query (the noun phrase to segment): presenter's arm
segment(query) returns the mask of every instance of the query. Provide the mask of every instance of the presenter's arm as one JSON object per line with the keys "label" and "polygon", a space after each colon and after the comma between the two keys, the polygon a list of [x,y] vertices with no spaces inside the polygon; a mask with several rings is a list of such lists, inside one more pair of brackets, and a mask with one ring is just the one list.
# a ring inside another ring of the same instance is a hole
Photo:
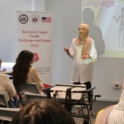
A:
{"label": "presenter's arm", "polygon": [[94,41],[92,41],[91,47],[89,55],[92,60],[91,63],[97,60],[97,50],[96,50]]}
{"label": "presenter's arm", "polygon": [[66,53],[72,58],[74,57],[74,50],[75,40],[73,38],[70,49],[63,47],[65,48],[63,48]]}
{"label": "presenter's arm", "polygon": [[33,68],[32,73],[32,77],[35,83],[37,83],[39,87],[39,88],[41,92],[44,88],[43,84],[35,68]]}
{"label": "presenter's arm", "polygon": [[82,59],[89,59],[87,58],[91,59],[91,63],[97,59],[97,51],[96,50],[94,41],[92,41],[90,51],[88,54],[84,54],[82,55]]}
{"label": "presenter's arm", "polygon": [[65,52],[69,55],[70,55],[69,49],[64,47],[65,48],[63,48]]}

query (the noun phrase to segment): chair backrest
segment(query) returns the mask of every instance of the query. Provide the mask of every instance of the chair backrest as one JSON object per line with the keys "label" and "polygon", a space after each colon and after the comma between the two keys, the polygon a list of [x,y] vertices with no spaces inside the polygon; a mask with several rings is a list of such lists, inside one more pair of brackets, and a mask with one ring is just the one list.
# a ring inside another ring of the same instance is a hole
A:
{"label": "chair backrest", "polygon": [[20,84],[16,86],[15,87],[17,92],[26,91],[32,92],[38,94],[40,94],[40,91],[36,83],[22,83],[24,84]]}
{"label": "chair backrest", "polygon": [[5,97],[5,93],[4,92],[0,92],[0,106],[7,107],[9,107],[8,102]]}
{"label": "chair backrest", "polygon": [[11,121],[12,121],[13,117],[17,114],[20,109],[21,108],[4,108],[0,107],[0,120]]}
{"label": "chair backrest", "polygon": [[78,85],[72,84],[65,84],[57,83],[56,86],[64,86],[75,87],[79,87],[86,88],[86,85],[84,84],[78,84],[80,85],[76,84]]}
{"label": "chair backrest", "polygon": [[45,95],[39,94],[35,94],[27,92],[24,93],[28,101],[29,102],[40,101],[42,99],[47,99],[47,96]]}
{"label": "chair backrest", "polygon": [[15,88],[19,96],[20,102],[22,106],[26,106],[24,105],[28,104],[27,98],[26,97],[24,93],[26,92],[37,93],[35,94],[40,94],[40,91],[36,83],[22,83],[24,84],[20,84],[16,86],[15,87]]}

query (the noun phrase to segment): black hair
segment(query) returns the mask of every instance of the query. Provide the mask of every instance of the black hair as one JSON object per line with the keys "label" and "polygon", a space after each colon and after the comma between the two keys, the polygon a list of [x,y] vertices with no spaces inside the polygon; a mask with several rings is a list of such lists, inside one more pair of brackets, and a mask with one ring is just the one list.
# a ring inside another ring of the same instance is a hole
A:
{"label": "black hair", "polygon": [[12,74],[14,86],[15,85],[22,83],[25,83],[26,82],[28,73],[31,66],[31,62],[33,61],[33,53],[27,50],[24,50],[20,52],[16,60],[16,62],[13,68],[13,73]]}

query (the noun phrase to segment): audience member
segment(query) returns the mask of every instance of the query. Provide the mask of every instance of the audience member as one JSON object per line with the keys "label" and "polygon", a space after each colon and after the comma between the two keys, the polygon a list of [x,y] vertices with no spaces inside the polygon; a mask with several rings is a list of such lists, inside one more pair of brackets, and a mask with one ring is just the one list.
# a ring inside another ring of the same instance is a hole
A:
{"label": "audience member", "polygon": [[33,64],[33,53],[27,50],[24,50],[20,52],[16,60],[16,62],[13,68],[12,76],[13,78],[13,82],[15,86],[19,84],[26,83],[37,83],[39,87],[40,90],[42,91],[44,87],[40,78],[38,75],[38,74],[35,68],[30,65]]}
{"label": "audience member", "polygon": [[119,103],[115,105],[110,106],[100,111],[97,116],[95,124],[124,124],[124,81],[122,87],[122,92]]}
{"label": "audience member", "polygon": [[12,100],[14,101],[15,100],[11,97],[15,97],[16,95],[16,91],[12,83],[9,78],[8,78],[6,74],[0,73],[0,93],[5,93],[5,97],[8,102],[10,108],[11,107],[17,107],[13,104],[11,103],[13,103]]}
{"label": "audience member", "polygon": [[22,108],[18,113],[13,119],[11,123],[12,124],[76,124],[74,120],[68,111],[60,105],[60,104],[53,100],[49,99],[46,99],[42,100],[38,102],[31,103]]}
{"label": "audience member", "polygon": [[[8,105],[10,108],[21,107],[19,103],[19,100],[17,96],[16,91],[12,83],[6,74],[5,74],[1,72],[0,73],[0,93],[5,93],[5,98],[8,103]],[[0,72],[1,70],[1,64],[2,66],[2,61],[0,58]],[[5,106],[1,104],[0,106],[3,107]],[[2,71],[6,71],[6,69],[3,69]],[[7,123],[9,122],[5,122],[4,120],[4,124]],[[1,124],[1,119],[0,122]]]}
{"label": "audience member", "polygon": [[[13,68],[12,76],[13,80],[13,83],[15,87],[20,84],[29,83],[37,83],[38,86],[42,94],[44,93],[42,91],[44,87],[40,78],[35,68],[30,65],[33,64],[33,57],[34,57],[33,53],[27,50],[24,50],[20,52],[16,60],[16,62]],[[24,96],[25,90],[21,90],[23,91],[20,91],[18,95],[20,96],[20,102],[22,106],[25,106],[27,104],[27,100],[25,94]]]}

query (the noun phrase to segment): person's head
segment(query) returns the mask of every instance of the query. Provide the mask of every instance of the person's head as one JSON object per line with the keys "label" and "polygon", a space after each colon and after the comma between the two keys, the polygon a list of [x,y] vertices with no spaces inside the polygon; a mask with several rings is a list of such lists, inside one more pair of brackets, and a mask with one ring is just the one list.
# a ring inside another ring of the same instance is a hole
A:
{"label": "person's head", "polygon": [[28,72],[30,67],[31,67],[31,65],[33,62],[33,53],[27,50],[24,50],[20,52],[16,60],[16,62],[13,68],[13,80],[14,84],[19,83],[24,83],[26,81]]}
{"label": "person's head", "polygon": [[80,24],[78,28],[79,37],[87,37],[89,32],[89,28],[87,24]]}
{"label": "person's head", "polygon": [[69,112],[58,103],[56,101],[48,99],[43,99],[45,100],[42,100],[38,102],[30,103],[21,109],[16,115],[13,119],[11,123],[12,124],[76,124]]}
{"label": "person's head", "polygon": [[33,61],[33,53],[27,50],[24,50],[20,52],[16,60],[16,64],[25,65],[30,66],[31,63],[32,65]]}

